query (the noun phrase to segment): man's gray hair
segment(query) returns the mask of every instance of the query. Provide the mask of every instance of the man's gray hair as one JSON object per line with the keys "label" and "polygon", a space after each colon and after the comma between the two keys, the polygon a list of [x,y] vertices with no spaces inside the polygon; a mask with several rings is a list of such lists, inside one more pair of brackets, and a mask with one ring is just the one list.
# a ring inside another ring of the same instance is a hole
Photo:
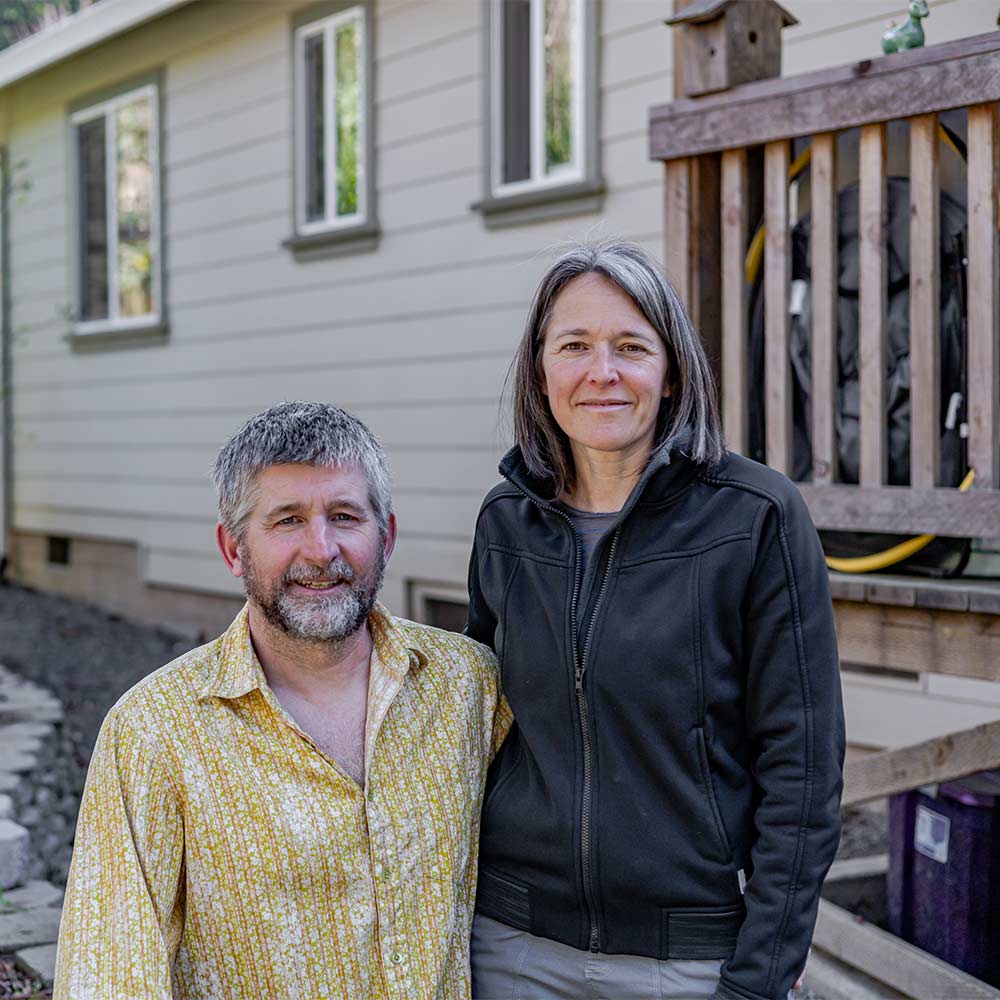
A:
{"label": "man's gray hair", "polygon": [[277,404],[250,418],[222,448],[210,473],[217,495],[220,520],[229,532],[242,542],[248,518],[256,502],[256,479],[268,467],[284,464],[301,464],[333,468],[355,465],[363,469],[367,479],[369,499],[382,540],[387,536],[392,506],[390,481],[385,452],[365,423],[338,407],[329,403],[296,401]]}

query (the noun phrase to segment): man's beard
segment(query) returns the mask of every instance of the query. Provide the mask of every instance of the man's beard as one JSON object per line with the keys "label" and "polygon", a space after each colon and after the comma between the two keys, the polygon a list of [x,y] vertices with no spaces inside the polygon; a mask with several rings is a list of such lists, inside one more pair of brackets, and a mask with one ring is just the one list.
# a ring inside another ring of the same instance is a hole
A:
{"label": "man's beard", "polygon": [[[342,560],[333,560],[325,567],[294,565],[285,572],[280,580],[268,586],[258,579],[252,559],[246,550],[243,555],[244,584],[247,597],[260,609],[267,621],[294,640],[339,642],[356,633],[368,618],[381,585],[386,561],[380,546],[375,566],[369,576],[359,578],[349,564]],[[298,599],[289,592],[289,585],[296,581],[306,581],[318,579],[340,581],[347,585],[337,592],[329,595],[318,593],[314,597]]]}

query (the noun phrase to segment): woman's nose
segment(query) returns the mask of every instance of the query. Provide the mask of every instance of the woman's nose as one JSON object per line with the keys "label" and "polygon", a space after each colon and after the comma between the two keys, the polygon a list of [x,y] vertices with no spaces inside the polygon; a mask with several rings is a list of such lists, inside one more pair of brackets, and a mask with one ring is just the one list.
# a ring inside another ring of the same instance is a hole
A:
{"label": "woman's nose", "polygon": [[615,356],[613,350],[603,347],[599,347],[592,352],[590,368],[588,374],[590,381],[601,384],[612,383],[618,380],[618,374]]}

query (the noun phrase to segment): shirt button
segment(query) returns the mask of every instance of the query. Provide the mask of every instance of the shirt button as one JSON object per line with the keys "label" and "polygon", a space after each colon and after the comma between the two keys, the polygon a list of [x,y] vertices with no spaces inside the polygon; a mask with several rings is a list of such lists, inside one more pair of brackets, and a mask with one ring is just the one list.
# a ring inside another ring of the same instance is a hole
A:
{"label": "shirt button", "polygon": [[403,961],[403,956],[399,951],[395,951],[390,954],[390,961],[394,964],[401,964]]}

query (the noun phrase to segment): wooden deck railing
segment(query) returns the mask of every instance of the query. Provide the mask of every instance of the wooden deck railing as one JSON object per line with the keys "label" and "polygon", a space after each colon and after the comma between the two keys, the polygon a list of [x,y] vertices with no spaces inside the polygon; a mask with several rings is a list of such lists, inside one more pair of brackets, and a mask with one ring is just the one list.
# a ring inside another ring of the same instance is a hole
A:
{"label": "wooden deck railing", "polygon": [[[998,101],[1000,97],[1000,31],[825,71],[745,85],[717,95],[680,100],[650,109],[650,155],[665,162],[665,254],[667,269],[719,363],[726,435],[733,450],[747,450],[750,393],[765,393],[767,463],[787,473],[791,468],[792,390],[789,344],[790,241],[789,176],[791,140],[811,136],[812,427],[812,479],[799,485],[820,528],[989,537],[1000,536],[1000,250],[998,243]],[[938,114],[956,108],[967,109],[968,300],[967,327],[967,455],[975,479],[968,493],[938,482],[940,428]],[[888,430],[886,416],[887,122],[903,119],[910,123],[910,283],[911,485],[888,486]],[[858,485],[838,484],[834,412],[837,377],[837,132],[859,128],[859,328],[860,448]],[[764,220],[765,385],[750,386],[747,374],[748,307],[744,263],[755,196]]]}

